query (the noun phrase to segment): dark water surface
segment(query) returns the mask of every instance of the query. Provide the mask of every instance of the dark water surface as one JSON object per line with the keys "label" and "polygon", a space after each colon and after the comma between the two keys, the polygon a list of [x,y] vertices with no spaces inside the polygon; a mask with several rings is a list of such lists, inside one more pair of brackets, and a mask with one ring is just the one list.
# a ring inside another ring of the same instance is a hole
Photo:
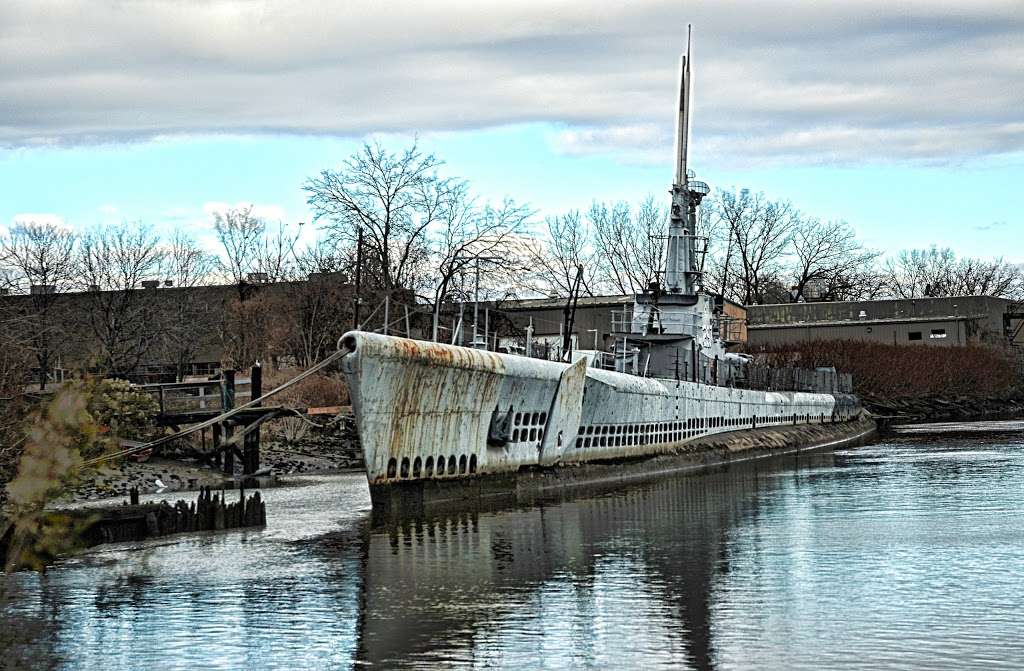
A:
{"label": "dark water surface", "polygon": [[435,668],[900,668],[1020,668],[1024,664],[1024,439],[1019,432],[1005,435],[912,436],[868,447],[738,467],[711,475],[672,478],[610,495],[511,511],[458,516],[396,528],[373,529],[363,476],[322,477],[307,487],[265,490],[269,518],[266,530],[167,538],[145,543],[106,546],[54,566],[46,575],[20,574],[6,578],[6,599],[0,606],[4,665],[40,668],[177,669],[402,667]]}

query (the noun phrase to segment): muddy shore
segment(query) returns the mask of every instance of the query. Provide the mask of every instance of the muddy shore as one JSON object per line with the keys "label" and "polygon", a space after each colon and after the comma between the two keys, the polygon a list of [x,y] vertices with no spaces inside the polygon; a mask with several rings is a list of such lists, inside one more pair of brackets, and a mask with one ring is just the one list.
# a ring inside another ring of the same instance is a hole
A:
{"label": "muddy shore", "polygon": [[[94,501],[115,497],[127,497],[131,487],[137,487],[142,494],[194,491],[204,487],[221,488],[225,482],[239,479],[242,474],[238,464],[234,478],[225,474],[219,469],[201,464],[195,460],[155,456],[144,462],[125,461],[102,466],[72,489],[58,504]],[[363,465],[357,441],[352,438],[315,439],[295,444],[272,442],[261,448],[261,467],[269,467],[274,478],[296,474],[328,474],[362,469]]]}
{"label": "muddy shore", "polygon": [[890,425],[943,422],[964,422],[1005,419],[1015,419],[1024,417],[1024,393],[1017,393],[1002,397],[930,396],[896,399],[863,398],[864,407],[878,420],[880,430],[884,432]]}

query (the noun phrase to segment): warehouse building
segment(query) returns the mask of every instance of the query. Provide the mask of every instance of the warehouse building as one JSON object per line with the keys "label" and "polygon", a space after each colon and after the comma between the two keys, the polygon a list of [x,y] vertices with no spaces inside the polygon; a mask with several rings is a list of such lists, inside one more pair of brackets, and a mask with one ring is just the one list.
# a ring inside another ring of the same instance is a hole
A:
{"label": "warehouse building", "polygon": [[915,344],[941,346],[963,345],[973,343],[1008,343],[1024,346],[1023,317],[1020,304],[1006,299],[984,296],[956,296],[937,298],[898,299],[839,302],[814,302],[751,306],[747,308],[749,346],[759,347],[817,340],[860,340],[896,344]]}

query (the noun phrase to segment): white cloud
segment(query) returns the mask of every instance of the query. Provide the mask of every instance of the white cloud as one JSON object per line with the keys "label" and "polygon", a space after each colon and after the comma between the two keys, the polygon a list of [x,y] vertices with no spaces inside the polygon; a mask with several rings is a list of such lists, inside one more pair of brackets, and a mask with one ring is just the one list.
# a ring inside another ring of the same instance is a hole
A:
{"label": "white cloud", "polygon": [[652,123],[644,124],[591,128],[569,129],[561,132],[552,139],[552,146],[562,153],[572,155],[589,155],[607,153],[616,154],[630,160],[641,162],[663,162],[667,160],[675,140],[672,134],[672,128]]}
{"label": "white cloud", "polygon": [[695,153],[734,163],[849,161],[954,161],[1024,150],[1019,111],[1024,105],[1024,15],[1017,0],[908,0],[863,0],[857,3],[642,0],[621,4],[568,1],[471,2],[463,0],[391,2],[385,12],[376,2],[170,2],[101,3],[78,0],[57,3],[11,0],[0,6],[0,96],[5,106],[0,145],[29,146],[115,142],[209,133],[281,133],[363,135],[376,132],[446,131],[539,120],[567,127],[554,144],[572,154],[612,151],[631,160],[665,160],[671,151],[677,61],[688,21],[695,23]]}
{"label": "white cloud", "polygon": [[117,215],[119,211],[118,207],[114,205],[110,204],[104,204],[99,207],[98,210],[100,213],[106,217],[113,217]]}

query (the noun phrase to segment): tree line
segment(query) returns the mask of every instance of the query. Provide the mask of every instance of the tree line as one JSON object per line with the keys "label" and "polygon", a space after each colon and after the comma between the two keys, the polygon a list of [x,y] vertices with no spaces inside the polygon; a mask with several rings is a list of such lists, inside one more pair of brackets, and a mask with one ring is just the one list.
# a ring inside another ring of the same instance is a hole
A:
{"label": "tree line", "polygon": [[[369,142],[338,166],[308,178],[302,186],[314,219],[307,226],[314,234],[257,216],[249,206],[215,214],[216,254],[182,230],[161,233],[140,221],[95,227],[80,233],[48,223],[16,223],[0,240],[0,291],[25,295],[22,301],[2,301],[3,349],[0,371],[18,369],[17,360],[30,361],[42,384],[66,342],[89,340],[89,368],[114,376],[126,376],[144,361],[171,362],[181,376],[205,344],[196,333],[209,333],[228,365],[242,367],[281,357],[305,366],[324,356],[355,319],[354,282],[361,284],[362,326],[383,327],[380,304],[386,299],[422,312],[424,336],[449,340],[461,306],[471,301],[566,295],[582,268],[581,291],[586,295],[631,294],[658,282],[663,265],[668,207],[651,196],[636,204],[594,201],[588,209],[544,216],[509,197],[497,203],[481,199],[464,179],[442,175],[442,161],[415,145],[397,152]],[[933,247],[887,256],[862,244],[846,221],[821,221],[786,202],[744,190],[720,190],[704,199],[698,222],[698,257],[706,290],[745,304],[814,300],[840,300],[980,294],[1019,298],[1024,290],[1021,268],[999,259],[960,258],[950,249]],[[219,284],[231,287],[230,299],[211,308],[209,296],[194,292],[161,292],[159,302],[140,288],[155,283],[185,288]],[[79,297],[75,321],[69,324],[61,304],[71,292]],[[399,322],[403,315],[396,308],[386,319]]]}
{"label": "tree line", "polygon": [[[699,268],[704,272],[704,289],[743,304],[781,303],[806,300],[851,300],[934,297],[957,295],[988,295],[1014,299],[1024,298],[1024,269],[1001,258],[985,259],[957,256],[952,249],[935,247],[902,251],[889,257],[860,243],[851,225],[843,221],[824,221],[801,212],[789,202],[743,190],[720,190],[703,200],[696,229]],[[665,247],[663,238],[669,210],[650,197],[637,204],[596,202],[587,210],[546,217],[538,243],[532,247],[535,272],[533,289],[565,294],[578,266],[584,266],[583,291],[590,295],[628,294],[643,290],[659,279]]]}

